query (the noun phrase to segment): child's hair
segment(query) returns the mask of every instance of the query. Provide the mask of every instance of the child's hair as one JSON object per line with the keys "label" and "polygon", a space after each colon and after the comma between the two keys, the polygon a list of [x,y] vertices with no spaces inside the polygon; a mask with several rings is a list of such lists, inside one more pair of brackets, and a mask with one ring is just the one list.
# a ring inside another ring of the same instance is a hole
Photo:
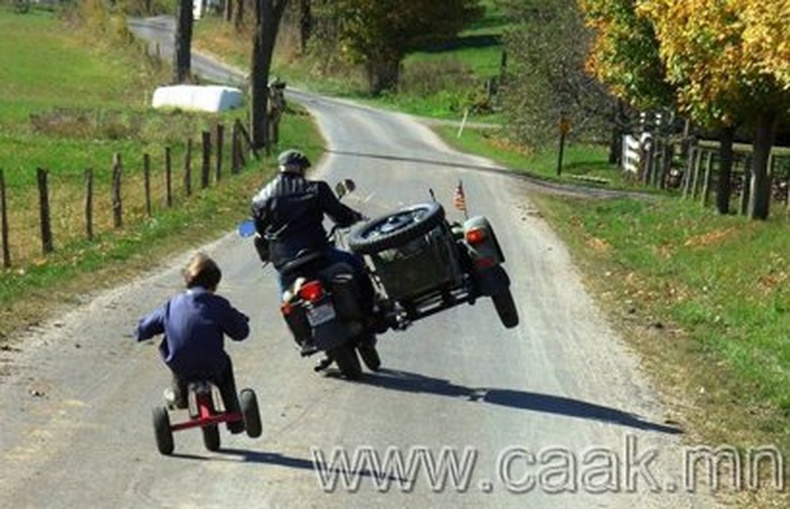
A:
{"label": "child's hair", "polygon": [[222,276],[221,271],[215,261],[203,252],[198,252],[191,260],[184,271],[184,278],[187,288],[200,287],[212,290],[218,286]]}

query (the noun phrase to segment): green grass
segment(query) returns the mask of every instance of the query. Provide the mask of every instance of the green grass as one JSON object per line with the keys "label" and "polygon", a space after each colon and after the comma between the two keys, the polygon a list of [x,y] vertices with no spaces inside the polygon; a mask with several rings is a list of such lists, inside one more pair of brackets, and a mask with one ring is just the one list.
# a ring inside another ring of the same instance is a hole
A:
{"label": "green grass", "polygon": [[[785,425],[776,430],[770,423],[790,416],[790,300],[790,239],[787,220],[779,214],[764,223],[733,216],[721,216],[694,203],[674,198],[663,197],[648,201],[616,200],[602,202],[551,198],[543,201],[551,222],[558,228],[584,265],[599,291],[613,292],[618,305],[656,321],[661,321],[666,330],[674,330],[687,339],[691,354],[684,358],[693,379],[704,379],[727,390],[726,399],[708,410],[718,414],[732,411],[725,422],[743,427],[729,432],[749,434],[752,427],[773,430],[786,447],[790,445],[790,431]],[[662,337],[657,353],[663,348],[676,349],[679,345],[669,337]],[[749,419],[740,423],[735,416],[745,413]]]}
{"label": "green grass", "polygon": [[433,128],[447,143],[459,150],[483,155],[515,171],[522,172],[533,177],[552,182],[593,185],[615,189],[635,189],[634,184],[624,181],[622,173],[617,166],[608,162],[608,148],[600,146],[581,143],[567,143],[564,148],[561,170],[558,176],[559,145],[536,151],[531,151],[512,145],[500,135],[500,129],[493,127],[479,128],[473,127],[460,130],[459,126],[441,125]]}
{"label": "green grass", "polygon": [[[15,15],[0,9],[0,54],[13,58],[13,64],[0,66],[0,165],[3,171],[11,220],[12,267],[0,270],[0,339],[23,325],[37,322],[60,304],[73,302],[78,295],[100,287],[108,287],[148,268],[170,254],[206,242],[229,230],[248,214],[250,196],[276,168],[272,156],[251,163],[239,176],[229,177],[230,121],[245,114],[243,109],[220,115],[151,110],[147,107],[153,88],[167,78],[167,69],[157,67],[123,37],[92,44],[96,37],[62,24],[58,18],[44,14]],[[60,223],[82,221],[83,173],[86,167],[95,168],[96,200],[106,204],[112,154],[121,152],[124,162],[124,227],[96,229],[94,241],[84,240],[83,225],[68,229]],[[226,123],[224,179],[205,190],[199,190],[200,155],[199,142],[201,131],[214,128],[218,122]],[[155,195],[152,219],[142,214],[141,187],[142,154],[151,153],[154,191],[162,189],[163,148],[173,146],[173,184],[175,208],[165,209],[161,196]],[[55,252],[42,257],[38,229],[35,178],[36,167],[49,168],[55,245]],[[283,145],[297,145],[317,160],[323,148],[322,138],[308,116],[297,108],[295,114],[285,115],[280,130]],[[181,186],[185,138],[193,137],[193,196],[185,197]]]}
{"label": "green grass", "polygon": [[3,64],[0,68],[0,128],[16,128],[26,120],[29,114],[44,111],[56,106],[100,108],[111,105],[142,106],[149,100],[154,84],[148,84],[135,74],[142,65],[125,52],[112,52],[101,45],[88,46],[72,32],[59,29],[59,21],[54,15],[45,13],[19,15],[0,9],[0,52],[3,56]]}

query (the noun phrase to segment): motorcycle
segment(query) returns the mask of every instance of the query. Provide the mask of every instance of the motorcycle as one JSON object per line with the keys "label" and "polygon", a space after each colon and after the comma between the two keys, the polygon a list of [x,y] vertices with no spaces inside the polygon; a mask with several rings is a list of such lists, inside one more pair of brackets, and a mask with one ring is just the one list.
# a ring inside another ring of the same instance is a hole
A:
{"label": "motorcycle", "polygon": [[[328,357],[316,369],[323,369],[333,362],[348,379],[358,379],[362,373],[357,352],[368,368],[374,371],[380,369],[381,361],[375,346],[375,335],[390,330],[405,330],[416,321],[461,304],[475,304],[480,297],[490,297],[503,327],[512,328],[519,324],[518,312],[510,288],[510,280],[503,266],[505,258],[490,222],[483,215],[466,218],[463,223],[448,221],[443,208],[430,193],[433,201],[407,206],[381,217],[365,220],[349,229],[331,228],[330,239],[335,245],[362,256],[374,287],[373,303],[364,303],[353,270],[345,264],[329,264],[322,253],[306,253],[291,260],[282,270],[298,277],[282,298],[281,312],[304,356],[324,350]],[[355,190],[354,180],[346,179],[334,188],[340,198]],[[254,225],[249,219],[240,225],[239,234],[245,238],[255,233]]]}
{"label": "motorcycle", "polygon": [[[294,281],[283,294],[280,311],[303,357],[322,352],[327,356],[316,366],[315,371],[324,370],[334,363],[346,378],[354,380],[361,378],[362,370],[359,357],[368,369],[375,371],[381,367],[381,360],[376,347],[376,333],[382,330],[373,320],[371,303],[364,301],[360,287],[352,267],[344,263],[332,263],[323,252],[305,252],[298,255],[279,270],[286,279]],[[244,238],[255,234],[254,224],[248,219],[239,226],[238,233]],[[356,188],[353,181],[347,180],[336,186],[336,191],[341,198]],[[329,241],[333,244],[341,243],[342,236],[341,229],[335,225],[329,233]]]}

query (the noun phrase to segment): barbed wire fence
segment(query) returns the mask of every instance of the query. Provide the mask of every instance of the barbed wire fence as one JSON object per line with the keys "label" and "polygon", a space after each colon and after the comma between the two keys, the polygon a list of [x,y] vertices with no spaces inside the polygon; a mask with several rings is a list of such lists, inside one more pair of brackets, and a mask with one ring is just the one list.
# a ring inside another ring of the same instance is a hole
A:
{"label": "barbed wire fence", "polygon": [[179,146],[167,146],[158,154],[145,153],[127,156],[117,152],[104,166],[87,167],[83,172],[53,172],[46,168],[36,168],[36,185],[7,185],[4,171],[0,167],[0,239],[3,268],[24,267],[45,262],[48,254],[79,242],[94,242],[102,233],[134,226],[186,202],[196,190],[219,184],[229,171],[231,175],[238,174],[248,162],[245,153],[255,157],[248,131],[241,121],[235,120],[228,140],[225,125],[219,123],[213,131],[202,130],[198,142],[189,137]]}

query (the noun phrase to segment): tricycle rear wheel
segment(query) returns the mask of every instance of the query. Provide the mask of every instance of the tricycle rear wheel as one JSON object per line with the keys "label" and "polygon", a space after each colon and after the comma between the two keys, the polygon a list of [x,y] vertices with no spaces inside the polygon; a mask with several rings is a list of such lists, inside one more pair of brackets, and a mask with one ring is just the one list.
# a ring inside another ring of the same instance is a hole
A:
{"label": "tricycle rear wheel", "polygon": [[221,441],[220,437],[219,428],[216,424],[206,426],[202,427],[202,430],[204,445],[206,449],[213,452],[219,450],[221,446]]}
{"label": "tricycle rear wheel", "polygon": [[169,415],[166,408],[162,407],[155,407],[153,410],[153,423],[157,447],[160,453],[164,455],[171,455],[174,449],[174,443],[172,431],[170,425]]}

